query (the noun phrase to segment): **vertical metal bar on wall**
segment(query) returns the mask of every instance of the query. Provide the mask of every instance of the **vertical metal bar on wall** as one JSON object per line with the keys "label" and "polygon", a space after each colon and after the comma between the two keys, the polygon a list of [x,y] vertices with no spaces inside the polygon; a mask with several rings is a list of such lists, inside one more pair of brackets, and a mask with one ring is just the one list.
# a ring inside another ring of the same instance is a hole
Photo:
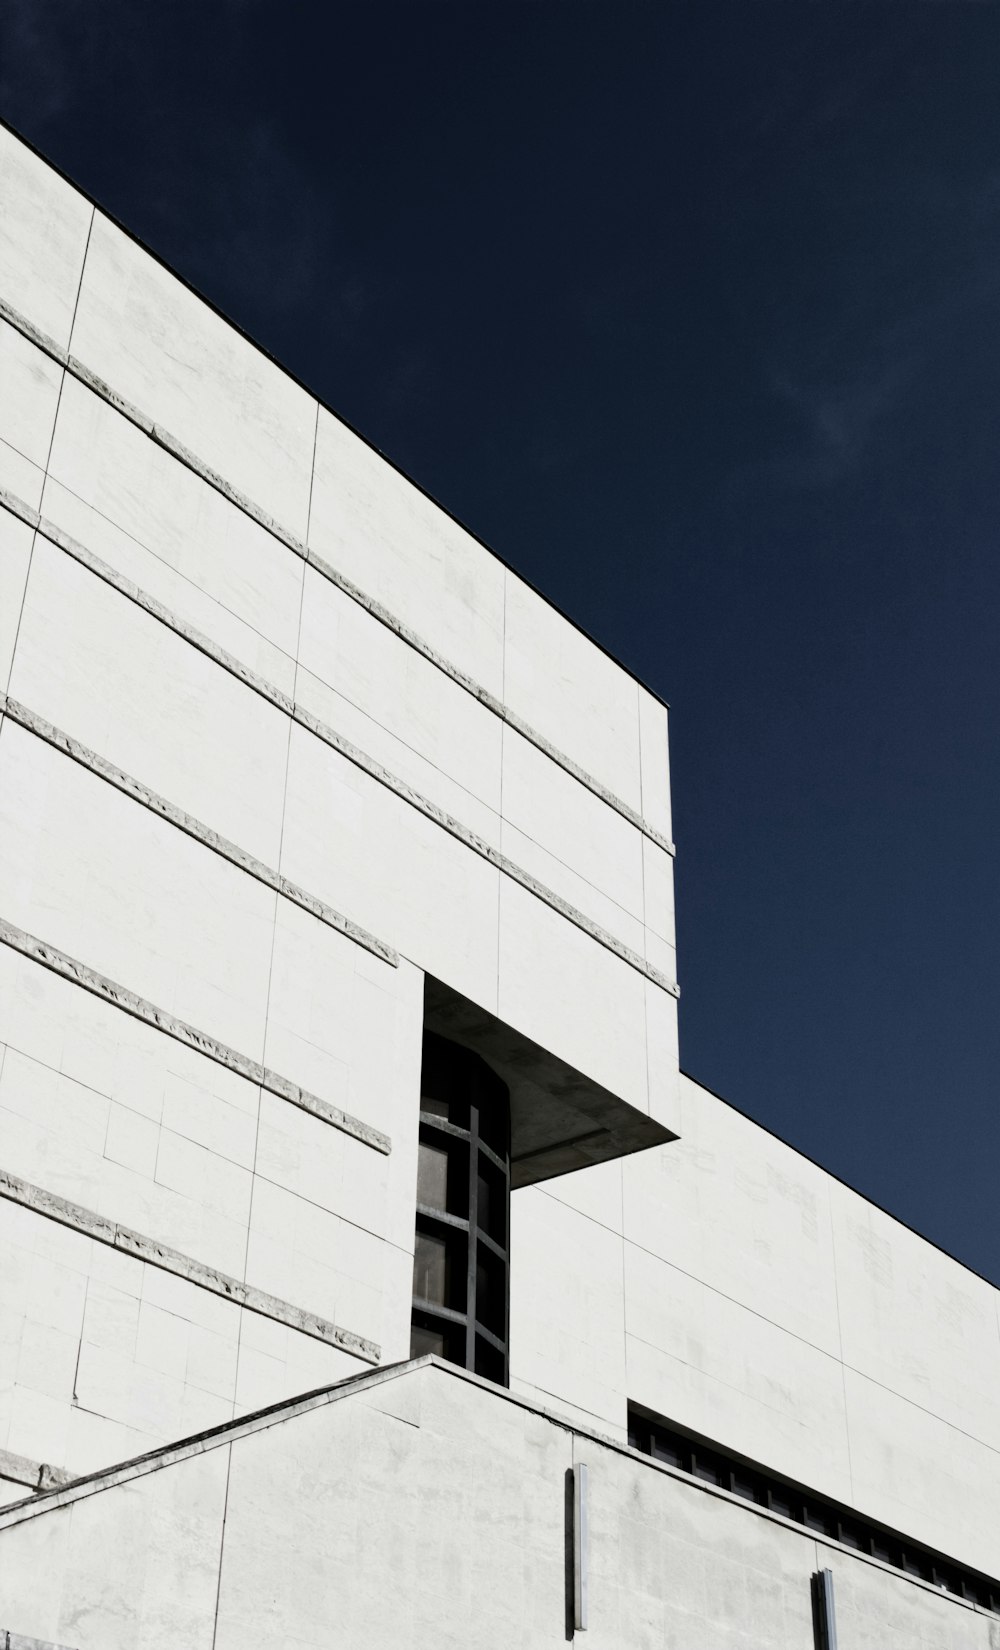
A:
{"label": "vertical metal bar on wall", "polygon": [[479,1117],[479,1107],[476,1100],[470,1098],[469,1135],[468,1239],[466,1306],[467,1319],[466,1328],[466,1349],[465,1368],[474,1371],[476,1367],[476,1312],[478,1233],[478,1179],[480,1132]]}
{"label": "vertical metal bar on wall", "polygon": [[574,1625],[576,1630],[587,1630],[588,1620],[589,1513],[588,1500],[588,1467],[578,1463],[574,1468],[574,1525],[573,1529],[574,1547]]}
{"label": "vertical metal bar on wall", "polygon": [[818,1644],[818,1650],[837,1650],[837,1634],[834,1599],[834,1583],[832,1571],[824,1568],[814,1576],[814,1590],[815,1610]]}

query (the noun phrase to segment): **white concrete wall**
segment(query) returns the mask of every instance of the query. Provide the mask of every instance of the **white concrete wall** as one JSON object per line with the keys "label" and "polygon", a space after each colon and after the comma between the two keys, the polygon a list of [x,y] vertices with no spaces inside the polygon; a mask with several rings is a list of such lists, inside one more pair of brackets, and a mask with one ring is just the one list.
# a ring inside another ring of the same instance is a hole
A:
{"label": "white concrete wall", "polygon": [[686,1077],[682,1079],[682,1138],[670,1145],[514,1193],[513,1222],[511,1381],[515,1389],[624,1438],[629,1400],[762,1465],[989,1574],[996,1574],[1000,1533],[1000,1292]]}
{"label": "white concrete wall", "polygon": [[[0,919],[69,957],[54,973],[35,956],[0,943],[0,1291],[0,1449],[78,1472],[357,1367],[346,1352],[113,1246],[118,1226],[267,1295],[379,1345],[384,1360],[407,1354],[423,975],[428,970],[668,1127],[678,1111],[666,710],[415,488],[6,131],[0,134],[0,690]],[[388,1156],[322,1118],[331,1107],[392,1138]],[[144,1000],[138,1019],[107,985],[91,990],[95,974]]]}
{"label": "white concrete wall", "polygon": [[567,1474],[582,1462],[588,1467],[590,1530],[586,1643],[598,1650],[657,1644],[704,1650],[803,1650],[814,1645],[810,1580],[818,1569],[832,1569],[841,1645],[870,1650],[996,1650],[998,1619],[715,1490],[685,1480],[630,1452],[614,1449],[442,1369],[425,1366],[297,1414],[97,1493],[12,1524],[13,1513],[0,1514],[0,1622],[12,1630],[86,1650],[152,1650],[178,1643],[190,1650],[236,1650],[252,1641],[324,1650],[331,1644],[389,1647],[553,1650],[567,1641]]}

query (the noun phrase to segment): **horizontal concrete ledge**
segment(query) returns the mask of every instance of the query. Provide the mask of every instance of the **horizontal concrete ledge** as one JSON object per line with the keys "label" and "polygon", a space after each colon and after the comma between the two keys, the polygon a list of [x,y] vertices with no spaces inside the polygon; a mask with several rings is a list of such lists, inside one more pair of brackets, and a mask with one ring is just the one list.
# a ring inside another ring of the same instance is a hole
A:
{"label": "horizontal concrete ledge", "polygon": [[669,995],[680,997],[679,987],[651,963],[460,822],[272,684],[247,667],[86,548],[17,497],[0,488],[0,505],[34,528],[41,535],[243,683],[349,761],[472,850]]}
{"label": "horizontal concrete ledge", "polygon": [[182,809],[13,698],[0,692],[0,716],[6,715],[20,726],[67,756],[146,808],[196,840],[252,877],[391,966],[398,967],[399,957],[395,950],[331,907]]}
{"label": "horizontal concrete ledge", "polygon": [[27,1486],[33,1490],[45,1490],[62,1487],[72,1481],[72,1475],[62,1469],[18,1455],[5,1449],[0,1449],[0,1478]]}
{"label": "horizontal concrete ledge", "polygon": [[0,1650],[73,1650],[73,1648],[54,1644],[50,1641],[43,1640],[0,1629]]}
{"label": "horizontal concrete ledge", "polygon": [[346,1352],[366,1362],[377,1365],[381,1356],[380,1348],[370,1340],[207,1265],[120,1224],[0,1169],[0,1196],[83,1235],[179,1277],[212,1294]]}
{"label": "horizontal concrete ledge", "polygon": [[112,387],[0,297],[0,318],[7,322],[186,467],[303,560],[469,694],[522,735],[559,766],[670,855],[675,855],[675,845],[640,814],[498,699],[458,669],[378,601],[367,594],[211,468],[168,431],[114,391]]}
{"label": "horizontal concrete ledge", "polygon": [[0,942],[106,1002],[305,1111],[362,1143],[388,1156],[392,1143],[388,1136],[286,1078],[178,1018],[64,952],[0,917]]}

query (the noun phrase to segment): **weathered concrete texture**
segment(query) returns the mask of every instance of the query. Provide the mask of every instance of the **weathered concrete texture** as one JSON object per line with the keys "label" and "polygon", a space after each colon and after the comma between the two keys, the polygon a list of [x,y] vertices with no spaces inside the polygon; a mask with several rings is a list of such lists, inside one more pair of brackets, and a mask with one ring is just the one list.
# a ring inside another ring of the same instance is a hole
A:
{"label": "weathered concrete texture", "polygon": [[383,603],[367,593],[204,462],[181,441],[112,388],[75,355],[71,355],[1,298],[0,317],[72,374],[79,381],[299,557],[447,676],[530,742],[565,771],[671,855],[675,852],[673,842],[643,815],[532,726],[530,722],[449,661]]}
{"label": "weathered concrete texture", "polygon": [[14,1632],[0,1630],[0,1650],[75,1650],[75,1647],[70,1647],[54,1644],[50,1641],[33,1638]]}
{"label": "weathered concrete texture", "polygon": [[42,1188],[28,1183],[0,1167],[0,1196],[110,1247],[176,1275],[217,1296],[340,1349],[370,1363],[380,1362],[380,1347],[365,1338],[152,1239]]}
{"label": "weathered concrete texture", "polygon": [[[323,742],[484,859],[664,991],[677,998],[679,986],[660,969],[439,806],[367,754],[330,725],[251,670],[124,577],[22,501],[0,491],[0,504],[34,526],[42,535],[258,693]],[[371,947],[378,944],[358,929],[353,936]]]}
{"label": "weathered concrete texture", "polygon": [[542,1412],[442,1365],[425,1361],[292,1403],[0,1514],[0,1612],[21,1629],[98,1650],[113,1642],[147,1650],[171,1640],[190,1650],[232,1650],[260,1640],[323,1650],[332,1642],[387,1650],[406,1645],[554,1650],[566,1641],[572,1593],[566,1483],[573,1468],[587,1465],[590,1528],[587,1643],[601,1650],[641,1643],[732,1650],[802,1650],[813,1643],[810,1582],[817,1569],[833,1567],[843,1642],[887,1650],[992,1650],[997,1622],[974,1607],[592,1434],[560,1424]]}
{"label": "weathered concrete texture", "polygon": [[43,1462],[38,1462],[0,1448],[0,1478],[27,1486],[33,1490],[47,1490],[63,1486],[71,1481],[71,1475],[63,1470]]}
{"label": "weathered concrete texture", "polygon": [[288,1079],[182,1021],[67,954],[0,918],[0,942],[191,1048],[381,1152],[388,1154],[392,1147],[388,1137]]}

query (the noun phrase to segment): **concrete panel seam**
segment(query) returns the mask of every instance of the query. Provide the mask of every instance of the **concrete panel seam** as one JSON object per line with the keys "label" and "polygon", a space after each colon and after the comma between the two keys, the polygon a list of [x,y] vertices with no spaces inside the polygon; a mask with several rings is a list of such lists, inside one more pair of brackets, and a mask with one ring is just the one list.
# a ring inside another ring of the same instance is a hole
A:
{"label": "concrete panel seam", "polygon": [[486,689],[460,670],[376,599],[366,593],[198,457],[178,439],[118,393],[74,355],[63,349],[0,297],[0,316],[155,442],[321,575],[500,719],[513,728],[561,768],[672,857],[676,852],[674,843],[621,798]]}
{"label": "concrete panel seam", "polygon": [[60,976],[181,1043],[385,1155],[391,1152],[390,1137],[251,1058],[192,1026],[73,957],[0,917],[0,942]]}
{"label": "concrete panel seam", "polygon": [[680,997],[679,987],[652,964],[422,794],[265,679],[256,674],[132,582],[121,575],[69,535],[8,492],[0,488],[0,505],[30,524],[55,545],[286,714],[312,734],[464,844],[669,995]]}
{"label": "concrete panel seam", "polygon": [[395,950],[314,895],[309,893],[155,791],[18,701],[0,692],[0,714],[8,714],[18,725],[69,757],[120,791],[326,924],[393,967],[398,967],[399,957]]}
{"label": "concrete panel seam", "polygon": [[85,1208],[0,1168],[0,1196],[99,1242],[177,1276],[210,1293],[373,1364],[380,1362],[381,1351],[378,1345],[364,1337],[197,1260],[132,1229]]}

